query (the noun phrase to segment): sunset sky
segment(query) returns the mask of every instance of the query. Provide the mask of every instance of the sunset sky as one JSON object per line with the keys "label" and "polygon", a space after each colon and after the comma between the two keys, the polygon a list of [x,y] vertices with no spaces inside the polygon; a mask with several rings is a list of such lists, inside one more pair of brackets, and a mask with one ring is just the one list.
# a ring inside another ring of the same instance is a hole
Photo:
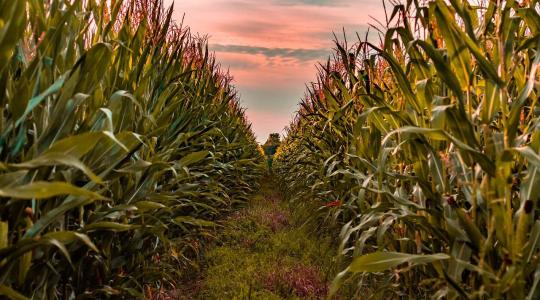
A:
{"label": "sunset sky", "polygon": [[[357,40],[355,32],[359,32],[362,37],[365,33],[369,23],[373,23],[372,17],[381,20],[384,15],[381,0],[254,0],[176,0],[174,6],[174,17],[179,23],[185,13],[184,24],[191,27],[192,32],[210,36],[210,50],[215,51],[218,62],[224,67],[229,69],[240,95],[242,105],[247,108],[247,116],[252,123],[259,142],[264,142],[270,133],[275,132],[284,133],[283,128],[288,125],[297,108],[297,104],[304,94],[307,83],[315,79],[317,62],[324,60],[331,54],[333,32],[341,36],[343,26],[349,38]],[[165,0],[169,5],[173,0]]]}

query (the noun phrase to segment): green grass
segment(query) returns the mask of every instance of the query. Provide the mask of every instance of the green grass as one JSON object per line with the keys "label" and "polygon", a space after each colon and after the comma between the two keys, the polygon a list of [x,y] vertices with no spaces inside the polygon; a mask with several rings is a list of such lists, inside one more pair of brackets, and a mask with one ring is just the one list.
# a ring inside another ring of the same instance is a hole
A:
{"label": "green grass", "polygon": [[294,273],[312,283],[319,284],[315,288],[326,289],[329,282],[333,277],[337,269],[333,261],[336,249],[329,239],[325,239],[314,234],[312,224],[306,222],[305,213],[298,208],[293,208],[281,200],[278,194],[271,191],[271,186],[264,185],[258,195],[249,202],[248,207],[232,215],[226,222],[223,231],[219,233],[219,238],[205,254],[206,267],[199,293],[199,299],[247,299],[251,294],[251,299],[294,299],[300,297],[295,295],[294,281],[301,281],[297,278],[291,278],[291,274]]}

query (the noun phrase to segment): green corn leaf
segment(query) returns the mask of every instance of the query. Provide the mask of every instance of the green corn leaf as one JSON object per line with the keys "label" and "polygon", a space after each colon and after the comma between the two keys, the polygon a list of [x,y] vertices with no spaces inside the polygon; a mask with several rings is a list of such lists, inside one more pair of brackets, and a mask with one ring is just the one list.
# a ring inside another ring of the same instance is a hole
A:
{"label": "green corn leaf", "polygon": [[81,233],[70,231],[61,231],[57,232],[51,232],[44,235],[44,238],[48,238],[56,240],[64,244],[67,244],[76,241],[81,241],[91,249],[99,253],[99,251],[95,244],[93,243],[87,235]]}
{"label": "green corn leaf", "polygon": [[115,222],[102,221],[94,223],[84,226],[83,231],[85,232],[89,232],[99,230],[104,230],[109,231],[120,232],[132,230],[138,228],[138,226],[134,225],[117,223]]}
{"label": "green corn leaf", "polygon": [[3,72],[12,55],[13,55],[16,44],[23,35],[26,22],[26,18],[25,9],[26,1],[22,0],[14,0],[12,1],[6,1],[2,3],[2,10],[0,13],[0,31],[0,73]]}
{"label": "green corn leaf", "polygon": [[538,285],[540,281],[540,265],[537,265],[535,272],[534,271],[533,283],[529,292],[526,299],[529,300],[535,299],[535,295],[536,297],[538,294]]}
{"label": "green corn leaf", "polygon": [[59,196],[70,195],[84,197],[90,199],[106,199],[97,193],[81,188],[77,187],[65,182],[49,182],[39,181],[21,186],[0,188],[0,197],[7,197],[17,199],[44,199]]}
{"label": "green corn leaf", "polygon": [[80,170],[86,174],[90,179],[97,183],[103,183],[102,179],[94,173],[94,172],[78,159],[75,157],[61,153],[53,152],[47,152],[37,158],[31,160],[26,162],[16,164],[12,164],[4,165],[4,167],[7,167],[19,169],[31,169],[38,168],[44,166],[48,166],[63,165],[73,167]]}
{"label": "green corn leaf", "polygon": [[[464,33],[454,28],[455,21],[444,2],[437,0],[434,5],[435,6],[434,11],[435,16],[438,20],[438,27],[441,31],[441,34],[446,43],[451,68],[452,68],[454,72],[448,72],[447,76],[454,76],[459,81],[460,89],[463,90],[469,85],[472,72],[471,55],[469,51],[463,51],[466,47],[466,46],[463,40]],[[436,60],[435,64],[439,64],[439,69],[441,63],[440,58],[438,63]],[[433,51],[430,51],[430,56],[433,57]],[[452,82],[450,83],[454,84],[456,83]]]}
{"label": "green corn leaf", "polygon": [[158,209],[165,208],[168,207],[160,203],[151,201],[139,201],[134,205],[141,211],[155,210]]}
{"label": "green corn leaf", "polygon": [[28,114],[38,105],[49,96],[58,92],[62,87],[66,79],[67,75],[68,74],[64,74],[57,79],[53,84],[40,94],[34,97],[29,100],[24,112],[22,116],[20,116],[16,122],[16,126],[18,126],[25,121]]}
{"label": "green corn leaf", "polygon": [[362,272],[381,272],[398,266],[399,265],[407,263],[411,266],[422,264],[426,264],[442,260],[450,259],[450,256],[442,253],[426,255],[417,255],[395,252],[375,252],[355,258],[348,268],[348,271],[353,273]]}
{"label": "green corn leaf", "polygon": [[[419,45],[427,54],[433,62],[438,74],[441,78],[453,91],[460,102],[462,109],[464,104],[463,101],[463,87],[464,83],[460,83],[459,77],[454,74],[449,67],[447,62],[443,58],[441,54],[439,54],[433,46],[422,40],[415,40],[411,45]],[[468,80],[468,71],[464,71],[463,79],[460,81]]]}
{"label": "green corn leaf", "polygon": [[216,223],[207,220],[199,219],[193,217],[187,216],[182,216],[174,218],[174,222],[178,224],[183,224],[181,223],[189,224],[197,226],[206,227],[213,227],[217,225]]}
{"label": "green corn leaf", "polygon": [[209,151],[197,151],[199,152],[194,152],[189,154],[185,156],[181,159],[179,160],[178,164],[183,167],[187,167],[188,166],[199,162],[206,158],[210,153]]}
{"label": "green corn leaf", "polygon": [[0,287],[0,295],[6,296],[8,298],[14,300],[27,300],[30,299],[26,297],[20,293],[13,289],[8,286],[1,284]]}
{"label": "green corn leaf", "polygon": [[7,248],[9,245],[9,238],[8,240],[9,229],[8,222],[0,222],[0,249]]}

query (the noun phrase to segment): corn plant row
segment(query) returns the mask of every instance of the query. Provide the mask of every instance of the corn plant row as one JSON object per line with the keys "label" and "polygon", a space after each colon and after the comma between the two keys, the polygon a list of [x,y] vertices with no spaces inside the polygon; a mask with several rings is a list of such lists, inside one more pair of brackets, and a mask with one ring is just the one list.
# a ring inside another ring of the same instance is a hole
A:
{"label": "corn plant row", "polygon": [[333,293],[346,286],[353,287],[362,299],[368,295],[374,298],[503,299],[538,299],[540,275],[540,130],[539,82],[540,44],[540,5],[538,1],[487,1],[480,3],[457,0],[435,0],[422,3],[415,0],[394,7],[380,25],[380,43],[376,45],[360,38],[358,43],[337,42],[334,56],[319,67],[318,80],[308,89],[297,116],[290,126],[288,136],[277,153],[274,168],[286,192],[303,201],[319,201],[325,221],[340,224],[338,257],[347,266],[333,282]]}
{"label": "corn plant row", "polygon": [[161,0],[98,1],[94,0],[0,0],[0,294],[14,299],[97,298],[144,298],[143,290],[168,289],[196,260],[200,247],[200,239],[214,223],[215,219],[244,201],[256,184],[263,160],[229,77],[208,52],[206,41],[191,34],[188,28],[171,21],[172,8],[165,9]]}

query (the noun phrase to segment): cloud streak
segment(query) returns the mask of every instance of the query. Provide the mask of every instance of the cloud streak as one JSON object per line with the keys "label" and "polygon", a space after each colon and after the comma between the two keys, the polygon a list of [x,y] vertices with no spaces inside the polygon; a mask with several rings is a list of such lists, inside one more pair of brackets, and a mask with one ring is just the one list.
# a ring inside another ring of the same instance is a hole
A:
{"label": "cloud streak", "polygon": [[279,5],[287,5],[291,6],[298,5],[304,5],[323,6],[341,6],[345,5],[346,1],[340,0],[278,0],[274,2]]}
{"label": "cloud streak", "polygon": [[273,48],[242,45],[230,45],[212,44],[211,49],[217,52],[237,53],[257,55],[262,55],[271,58],[279,57],[280,58],[292,58],[301,62],[305,62],[322,59],[329,54],[329,50],[326,48],[319,49],[283,48]]}

